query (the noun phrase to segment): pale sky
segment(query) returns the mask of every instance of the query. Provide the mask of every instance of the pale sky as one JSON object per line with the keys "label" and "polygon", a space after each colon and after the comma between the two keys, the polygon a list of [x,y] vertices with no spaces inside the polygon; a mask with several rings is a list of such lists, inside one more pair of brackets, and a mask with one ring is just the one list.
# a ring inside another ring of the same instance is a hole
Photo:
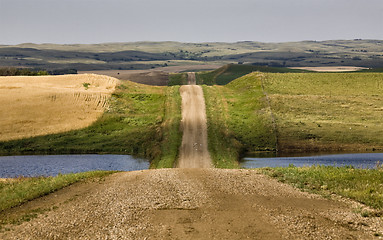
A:
{"label": "pale sky", "polygon": [[279,42],[309,40],[362,39],[383,39],[383,0],[0,0],[0,44],[16,44],[28,42],[37,43],[91,43],[147,41],[214,42],[258,41],[265,42]]}

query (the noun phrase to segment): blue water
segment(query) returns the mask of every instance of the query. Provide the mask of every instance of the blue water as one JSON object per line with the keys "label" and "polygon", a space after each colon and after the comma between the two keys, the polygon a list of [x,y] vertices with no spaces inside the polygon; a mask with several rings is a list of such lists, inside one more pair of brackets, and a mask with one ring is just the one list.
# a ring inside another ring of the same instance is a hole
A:
{"label": "blue water", "polygon": [[59,174],[73,173],[97,170],[109,170],[130,171],[148,169],[149,167],[149,162],[143,159],[135,158],[129,155],[40,155],[35,156],[4,156],[0,157],[0,178],[16,177],[21,176],[55,176]]}
{"label": "blue water", "polygon": [[314,156],[292,157],[247,157],[243,158],[239,165],[243,168],[251,168],[274,167],[286,167],[292,164],[298,167],[307,166],[317,165],[336,166],[352,166],[356,168],[369,168],[371,169],[376,167],[377,163],[383,164],[383,153],[362,153],[360,154],[340,154],[324,155]]}

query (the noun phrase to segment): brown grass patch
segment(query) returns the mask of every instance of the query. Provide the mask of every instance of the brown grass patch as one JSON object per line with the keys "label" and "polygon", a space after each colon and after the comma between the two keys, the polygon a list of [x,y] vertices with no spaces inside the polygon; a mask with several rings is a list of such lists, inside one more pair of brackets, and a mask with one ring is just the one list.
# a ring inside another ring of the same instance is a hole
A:
{"label": "brown grass patch", "polygon": [[[108,100],[111,94],[114,90],[118,80],[110,77],[91,74],[84,74],[80,75],[49,76],[29,77],[0,77],[0,110],[1,114],[0,123],[0,141],[10,140],[62,132],[82,128],[88,126],[101,116],[108,106]],[[86,87],[86,83],[90,84]]]}

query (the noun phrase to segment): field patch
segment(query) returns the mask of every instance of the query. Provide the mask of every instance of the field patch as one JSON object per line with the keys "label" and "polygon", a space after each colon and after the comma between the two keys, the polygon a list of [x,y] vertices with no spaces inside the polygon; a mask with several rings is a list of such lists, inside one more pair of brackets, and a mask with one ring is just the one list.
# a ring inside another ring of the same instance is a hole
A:
{"label": "field patch", "polygon": [[108,100],[119,81],[113,78],[105,76],[90,74],[85,74],[81,75],[49,76],[27,77],[23,76],[11,77],[0,77],[0,110],[1,114],[0,127],[0,141],[10,140],[62,132],[87,127],[99,118],[108,107]]}

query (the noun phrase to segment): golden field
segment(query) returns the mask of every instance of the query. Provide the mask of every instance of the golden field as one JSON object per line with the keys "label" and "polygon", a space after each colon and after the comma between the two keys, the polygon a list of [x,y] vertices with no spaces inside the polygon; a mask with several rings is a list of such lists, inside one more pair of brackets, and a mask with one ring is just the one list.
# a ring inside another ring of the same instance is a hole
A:
{"label": "golden field", "polygon": [[0,77],[0,141],[10,140],[62,132],[82,128],[88,126],[101,116],[108,106],[108,100],[120,80],[106,76],[91,74],[82,74],[80,75],[46,76],[32,76]]}

